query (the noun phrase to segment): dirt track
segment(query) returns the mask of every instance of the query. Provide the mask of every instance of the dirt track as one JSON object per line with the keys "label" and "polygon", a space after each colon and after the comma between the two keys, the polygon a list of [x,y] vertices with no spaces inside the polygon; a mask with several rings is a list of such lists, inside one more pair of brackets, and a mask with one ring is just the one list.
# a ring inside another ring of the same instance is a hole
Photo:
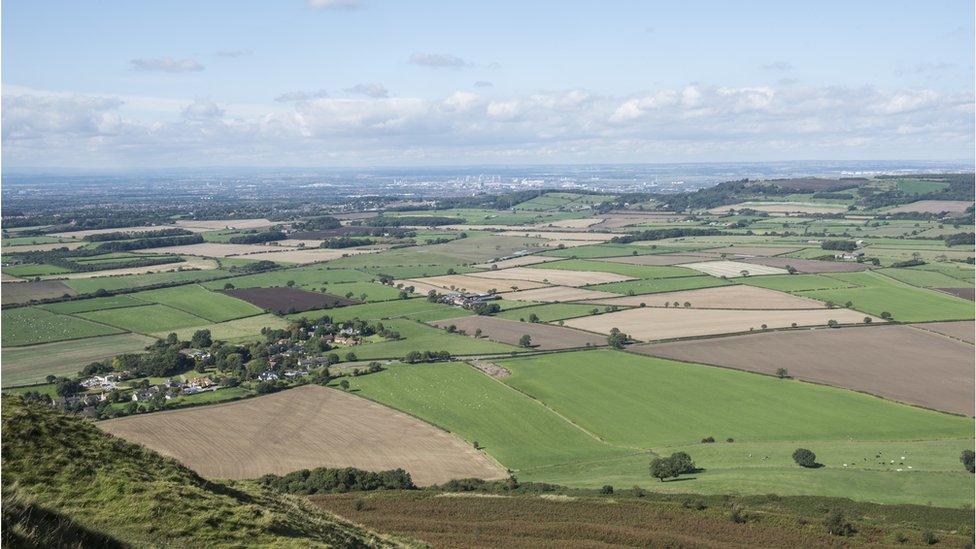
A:
{"label": "dirt track", "polygon": [[593,346],[600,346],[608,344],[606,337],[600,335],[548,324],[523,322],[484,316],[470,316],[434,322],[433,324],[443,328],[452,325],[472,336],[477,329],[481,329],[484,337],[497,342],[513,345],[518,345],[520,338],[526,334],[530,335],[533,348],[540,350],[550,350],[583,347],[589,344]]}
{"label": "dirt track", "polygon": [[857,390],[912,404],[973,416],[974,370],[973,346],[949,340],[945,337],[906,326],[874,326],[853,328],[774,332],[701,340],[634,346],[630,350],[649,355],[772,374],[780,367],[787,368],[790,375],[800,379]]}
{"label": "dirt track", "polygon": [[97,423],[101,429],[177,459],[207,478],[253,479],[267,473],[281,474],[304,468],[324,467],[353,467],[376,471],[400,468],[407,470],[418,485],[429,485],[463,477],[503,478],[506,472],[493,461],[459,438],[405,414],[365,399],[321,386],[308,385],[270,395],[224,404],[126,417]]}

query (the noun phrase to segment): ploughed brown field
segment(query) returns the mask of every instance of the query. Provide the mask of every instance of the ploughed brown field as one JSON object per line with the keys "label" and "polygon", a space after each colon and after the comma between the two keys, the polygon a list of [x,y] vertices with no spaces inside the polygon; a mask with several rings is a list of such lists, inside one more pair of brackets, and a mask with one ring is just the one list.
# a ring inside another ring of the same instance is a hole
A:
{"label": "ploughed brown field", "polygon": [[335,295],[324,293],[312,292],[290,287],[259,288],[252,288],[225,290],[223,293],[247,302],[266,310],[270,310],[280,314],[299,312],[314,309],[338,307],[359,303],[358,301]]}
{"label": "ploughed brown field", "polygon": [[936,200],[922,200],[902,205],[886,210],[887,213],[913,212],[932,213],[940,213],[944,211],[952,213],[962,213],[974,203],[970,201]]}
{"label": "ploughed brown field", "polygon": [[[377,531],[398,534],[421,540],[437,548],[534,548],[582,547],[591,548],[614,547],[808,547],[833,545],[837,540],[823,528],[798,525],[796,517],[776,512],[767,513],[745,525],[732,523],[728,517],[728,505],[711,505],[704,511],[682,509],[677,502],[644,501],[631,498],[603,498],[542,495],[497,495],[474,493],[391,492],[320,494],[308,497],[314,504]],[[883,534],[863,528],[859,534],[881,541]]]}
{"label": "ploughed brown field", "polygon": [[482,336],[493,341],[514,345],[518,345],[520,338],[526,334],[530,335],[533,348],[544,350],[564,349],[591,346],[600,346],[608,344],[606,336],[548,324],[523,322],[478,315],[432,322],[441,329],[452,325],[472,336],[478,328],[482,330]]}
{"label": "ploughed brown field", "polygon": [[821,273],[862,271],[869,268],[868,264],[853,262],[825,261],[795,258],[773,257],[757,257],[755,258],[745,258],[736,260],[741,262],[785,269],[788,265],[794,267],[798,272],[805,273]]}
{"label": "ploughed brown field", "polygon": [[762,333],[702,340],[631,346],[630,351],[659,357],[772,374],[779,368],[786,368],[791,377],[856,390],[911,404],[954,413],[973,415],[974,369],[973,346],[909,326],[877,326]]}
{"label": "ploughed brown field", "polygon": [[[863,322],[865,314],[845,309],[740,310],[655,308],[644,307],[592,316],[569,319],[564,322],[568,326],[601,333],[609,333],[614,326],[639,341],[649,341],[711,335],[728,334],[761,330],[763,323],[770,329],[791,327],[795,323],[798,327],[826,325],[830,319],[842,324],[858,324]],[[879,319],[871,317],[873,322],[884,322]]]}
{"label": "ploughed brown field", "polygon": [[954,295],[958,297],[972,301],[976,300],[976,288],[969,287],[971,288],[936,288],[937,290]]}
{"label": "ploughed brown field", "polygon": [[673,307],[676,301],[682,309],[687,302],[694,309],[749,309],[758,310],[781,309],[822,309],[826,307],[825,303],[815,300],[768,289],[743,285],[733,285],[699,289],[620,297],[605,299],[596,299],[586,302],[603,305],[636,306],[643,304],[647,307]]}
{"label": "ploughed brown field", "polygon": [[374,471],[404,468],[418,485],[428,485],[464,477],[503,478],[507,474],[498,464],[459,438],[408,415],[362,398],[336,390],[314,385],[307,385],[269,395],[203,407],[125,417],[96,423],[102,430],[177,459],[206,478],[237,479],[256,478],[268,473],[283,474],[300,469],[320,467],[353,467]]}
{"label": "ploughed brown field", "polygon": [[954,321],[952,322],[941,322],[923,323],[912,325],[915,328],[938,333],[949,337],[965,341],[971,344],[976,343],[976,338],[974,332],[976,329],[976,322],[972,321]]}
{"label": "ploughed brown field", "polygon": [[53,298],[60,298],[66,294],[70,296],[76,295],[75,291],[64,283],[60,281],[52,280],[44,280],[40,281],[12,282],[4,282],[0,291],[1,300],[3,305],[10,304],[24,303],[34,300]]}

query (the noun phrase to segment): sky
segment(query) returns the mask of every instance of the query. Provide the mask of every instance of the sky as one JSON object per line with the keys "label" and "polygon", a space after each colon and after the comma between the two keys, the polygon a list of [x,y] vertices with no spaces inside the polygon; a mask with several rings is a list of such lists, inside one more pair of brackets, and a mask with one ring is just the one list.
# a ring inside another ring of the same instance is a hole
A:
{"label": "sky", "polygon": [[2,3],[2,156],[3,168],[295,167],[820,160],[972,160],[974,155],[974,6],[973,0],[719,1],[491,1],[313,0],[101,1],[7,0]]}

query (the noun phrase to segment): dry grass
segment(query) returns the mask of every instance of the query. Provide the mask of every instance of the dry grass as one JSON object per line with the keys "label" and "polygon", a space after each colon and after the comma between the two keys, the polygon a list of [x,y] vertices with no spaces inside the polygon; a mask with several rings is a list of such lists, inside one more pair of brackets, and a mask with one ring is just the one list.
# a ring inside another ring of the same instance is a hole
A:
{"label": "dry grass", "polygon": [[973,202],[969,201],[934,200],[923,200],[899,206],[886,210],[887,213],[911,212],[934,213],[939,213],[944,211],[952,213],[963,213]]}
{"label": "dry grass", "polygon": [[706,262],[681,264],[683,266],[713,276],[731,278],[743,276],[741,271],[747,271],[749,276],[781,274],[788,274],[786,270],[784,269],[734,261],[710,261]]}
{"label": "dry grass", "polygon": [[32,300],[37,300],[53,298],[59,298],[66,294],[70,296],[78,295],[74,290],[62,282],[53,280],[35,281],[28,281],[8,282],[5,278],[0,295],[1,304],[26,303]]}
{"label": "dry grass", "polygon": [[177,226],[190,229],[205,229],[209,231],[213,230],[232,229],[251,229],[271,226],[273,224],[270,220],[264,219],[226,219],[222,220],[180,220],[176,222]]}
{"label": "dry grass", "polygon": [[527,255],[523,256],[494,262],[491,262],[475,265],[475,267],[489,269],[494,265],[498,269],[505,269],[515,267],[537,264],[546,262],[562,260],[564,258],[558,257],[552,257],[533,255]]}
{"label": "dry grass", "polygon": [[579,232],[545,231],[526,231],[518,230],[509,232],[495,233],[501,235],[540,238],[548,240],[571,241],[602,242],[607,241],[615,235],[601,233]]}
{"label": "dry grass", "polygon": [[596,316],[565,320],[565,325],[599,333],[607,333],[615,327],[641,341],[648,341],[747,332],[751,330],[760,331],[763,324],[770,328],[787,328],[794,323],[798,326],[815,326],[826,325],[830,319],[843,324],[860,324],[866,316],[859,312],[843,309],[767,310],[676,309],[652,308],[648,307],[625,310]]}
{"label": "dry grass", "polygon": [[949,340],[943,336],[905,326],[873,326],[873,327],[776,332],[633,347],[632,350],[655,356],[771,374],[783,366],[795,378],[861,391],[908,403],[951,412],[973,415],[973,348],[970,344]]}
{"label": "dry grass", "polygon": [[51,236],[56,236],[82,239],[89,235],[114,233],[121,232],[125,233],[134,232],[141,232],[165,229],[177,228],[177,225],[168,224],[166,225],[144,226],[135,226],[114,228],[82,230],[76,231],[68,231],[56,233],[51,233]]}
{"label": "dry grass", "polygon": [[614,273],[590,271],[578,271],[554,269],[513,267],[513,268],[473,273],[469,276],[498,279],[508,279],[529,280],[551,284],[576,287],[597,284],[633,280],[634,278]]}
{"label": "dry grass", "polygon": [[691,308],[700,309],[754,309],[758,310],[781,309],[822,309],[826,306],[823,302],[769,289],[743,285],[733,285],[692,290],[620,297],[608,299],[598,299],[587,302],[604,305],[620,305],[639,306],[642,302],[648,307],[664,307],[666,303],[671,306],[677,301],[682,308],[686,302],[691,304]]}
{"label": "dry grass", "polygon": [[753,257],[751,256],[766,257],[780,255],[799,250],[801,248],[793,247],[774,247],[752,246],[740,246],[735,245],[726,247],[714,248],[699,251],[702,253],[727,254],[733,256]]}
{"label": "dry grass", "polygon": [[480,277],[471,275],[449,275],[411,279],[396,282],[415,286],[419,293],[426,293],[430,288],[442,294],[446,290],[452,290],[474,292],[487,292],[493,288],[501,292],[510,291],[512,286],[522,289],[527,289],[543,287],[543,283],[526,279],[519,279],[515,277]]}
{"label": "dry grass", "polygon": [[504,293],[503,295],[504,299],[511,300],[539,302],[560,302],[579,301],[606,298],[619,297],[619,294],[608,292],[596,291],[572,287],[558,286],[548,287]]}
{"label": "dry grass", "polygon": [[428,485],[462,477],[502,478],[506,473],[496,463],[458,438],[412,417],[368,400],[319,386],[303,386],[271,395],[211,406],[133,416],[97,423],[103,430],[144,445],[162,454],[176,458],[205,477],[239,479],[257,477],[267,473],[282,474],[303,468],[326,467],[354,467],[374,471],[404,468],[418,485]]}

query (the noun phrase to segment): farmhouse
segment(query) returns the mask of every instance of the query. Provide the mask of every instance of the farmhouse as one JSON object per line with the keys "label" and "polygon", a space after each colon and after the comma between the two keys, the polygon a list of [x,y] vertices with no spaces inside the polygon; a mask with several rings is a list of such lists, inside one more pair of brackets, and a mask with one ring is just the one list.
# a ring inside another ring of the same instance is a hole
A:
{"label": "farmhouse", "polygon": [[446,303],[462,307],[469,308],[481,303],[485,303],[489,301],[500,299],[499,295],[488,293],[469,293],[453,292],[444,296],[441,300]]}
{"label": "farmhouse", "polygon": [[279,379],[279,376],[275,372],[268,370],[258,375],[258,379],[261,381],[275,381]]}
{"label": "farmhouse", "polygon": [[99,388],[106,390],[111,390],[116,388],[116,382],[118,381],[118,377],[114,375],[101,376],[97,375],[80,382],[81,386],[88,389]]}
{"label": "farmhouse", "polygon": [[857,261],[863,259],[865,254],[861,251],[854,251],[852,252],[844,252],[839,254],[835,254],[835,259],[840,259],[846,261]]}

